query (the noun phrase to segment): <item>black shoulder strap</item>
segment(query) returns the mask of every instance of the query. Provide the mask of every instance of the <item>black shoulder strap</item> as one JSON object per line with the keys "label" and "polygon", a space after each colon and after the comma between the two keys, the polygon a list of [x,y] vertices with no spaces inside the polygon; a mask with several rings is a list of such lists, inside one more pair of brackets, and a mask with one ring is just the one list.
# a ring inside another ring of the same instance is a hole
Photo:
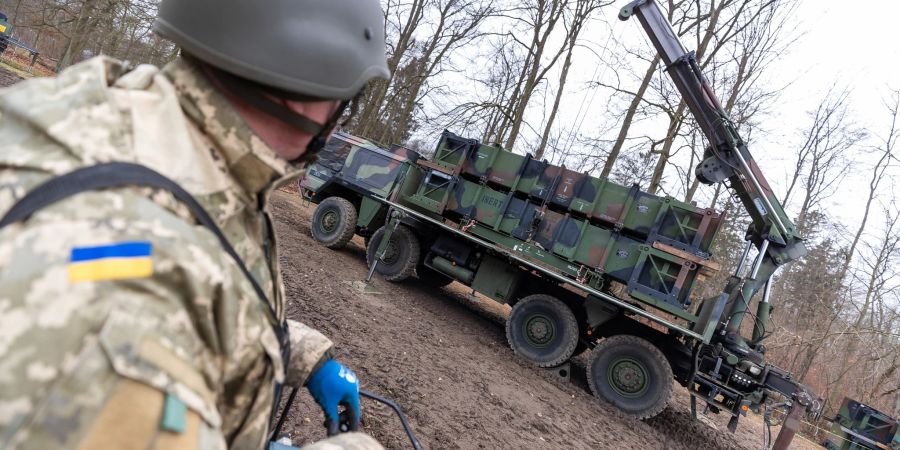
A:
{"label": "black shoulder strap", "polygon": [[193,196],[172,180],[149,168],[137,164],[121,162],[110,162],[82,168],[54,178],[34,188],[8,210],[0,221],[0,229],[12,223],[26,220],[34,213],[50,205],[73,195],[87,191],[122,187],[130,185],[155,188],[170,192],[176,199],[188,207],[201,225],[214,234],[226,252],[236,263],[245,277],[249,280],[260,300],[266,307],[271,317],[274,329],[284,352],[287,344],[286,327],[278,323],[277,316],[263,289],[251,274],[241,259],[215,222]]}

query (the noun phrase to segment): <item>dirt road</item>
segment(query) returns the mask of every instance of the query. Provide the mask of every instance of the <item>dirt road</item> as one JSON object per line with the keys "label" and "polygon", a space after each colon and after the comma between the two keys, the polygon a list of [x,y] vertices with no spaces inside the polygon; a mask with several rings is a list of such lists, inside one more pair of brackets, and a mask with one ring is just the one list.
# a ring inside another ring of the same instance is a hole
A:
{"label": "dirt road", "polygon": [[[724,429],[728,418],[721,415],[691,423],[686,391],[679,387],[669,409],[645,423],[625,416],[591,395],[585,380],[584,355],[575,362],[570,383],[516,359],[506,342],[503,325],[509,307],[473,298],[457,282],[443,289],[429,290],[412,282],[393,284],[375,278],[375,293],[365,293],[352,283],[366,277],[363,242],[356,236],[347,250],[334,251],[318,246],[309,235],[309,219],[314,205],[304,207],[295,194],[277,191],[273,199],[281,259],[291,316],[323,331],[335,341],[338,358],[356,370],[365,389],[393,398],[406,410],[412,426],[426,449],[762,449],[762,426],[758,417],[743,420],[736,436]],[[398,420],[386,408],[363,399],[364,428],[389,448],[410,448]],[[294,437],[305,442],[323,435],[321,413],[306,393],[301,394],[302,405],[294,409],[288,428]]]}

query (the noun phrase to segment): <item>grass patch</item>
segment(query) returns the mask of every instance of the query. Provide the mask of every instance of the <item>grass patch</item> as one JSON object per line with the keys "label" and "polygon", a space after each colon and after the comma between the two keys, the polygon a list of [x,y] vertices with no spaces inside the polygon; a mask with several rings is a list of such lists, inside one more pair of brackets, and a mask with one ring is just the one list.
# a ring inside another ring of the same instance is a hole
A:
{"label": "grass patch", "polygon": [[31,56],[26,52],[17,51],[10,48],[0,56],[0,66],[9,71],[23,78],[31,78],[37,76],[50,76],[54,74],[52,69],[46,66],[44,61],[39,57],[35,64],[31,66]]}

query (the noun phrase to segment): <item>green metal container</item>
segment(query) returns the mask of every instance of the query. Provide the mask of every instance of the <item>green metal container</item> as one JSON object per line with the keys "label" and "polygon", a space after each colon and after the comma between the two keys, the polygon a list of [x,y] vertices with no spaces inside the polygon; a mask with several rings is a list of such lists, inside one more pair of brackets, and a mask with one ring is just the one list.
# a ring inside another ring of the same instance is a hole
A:
{"label": "green metal container", "polygon": [[436,166],[446,169],[449,173],[458,174],[467,156],[472,149],[476,148],[480,145],[478,141],[474,139],[463,138],[445,130],[442,134],[435,151],[432,161]]}
{"label": "green metal container", "polygon": [[[546,258],[559,258],[577,267],[579,272],[593,273],[624,284],[634,296],[663,302],[683,308],[687,304],[689,290],[697,275],[698,266],[677,256],[653,248],[645,242],[625,236],[613,229],[599,227],[586,219],[558,212],[531,201],[514,196],[512,192],[503,192],[481,184],[459,178],[450,177],[433,170],[427,170],[409,203],[427,207],[430,212],[437,212],[452,220],[460,220],[467,229],[479,225],[512,237],[515,241],[529,243],[547,252]],[[443,181],[440,187],[434,182],[435,177]],[[442,204],[446,206],[442,210],[433,209]]]}
{"label": "green metal container", "polygon": [[832,450],[855,450],[868,449],[879,450],[883,449],[900,450],[900,420],[889,416],[869,406],[849,398],[844,398],[836,416],[832,421],[832,431],[839,439],[831,439],[825,443],[825,447]]}
{"label": "green metal container", "polygon": [[498,147],[486,145],[478,145],[468,152],[462,166],[462,173],[472,179],[481,181],[491,185],[501,187],[507,190],[514,187],[525,163],[531,157],[516,154]]}
{"label": "green metal container", "polygon": [[[641,191],[637,185],[626,187],[605,179],[601,179],[560,166],[513,153],[496,146],[482,145],[475,140],[462,138],[445,130],[437,148],[434,162],[431,166],[452,176],[487,185],[513,197],[522,198],[553,211],[586,218],[596,225],[615,229],[640,240],[658,241],[695,255],[708,256],[710,247],[722,222],[722,216],[713,210],[700,208],[669,197],[661,197]],[[463,196],[476,195],[467,188]]]}

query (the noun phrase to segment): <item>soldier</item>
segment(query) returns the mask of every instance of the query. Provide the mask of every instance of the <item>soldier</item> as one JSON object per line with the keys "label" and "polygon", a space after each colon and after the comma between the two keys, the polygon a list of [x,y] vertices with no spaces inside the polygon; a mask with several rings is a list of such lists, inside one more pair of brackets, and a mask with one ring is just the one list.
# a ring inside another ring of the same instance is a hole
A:
{"label": "soldier", "polygon": [[[265,210],[270,191],[297,177],[318,151],[348,105],[371,79],[388,77],[378,0],[270,0],[262,2],[210,0],[163,0],[155,29],[181,47],[183,56],[161,69],[144,64],[130,69],[125,63],[102,56],[80,63],[51,78],[28,80],[0,92],[0,217],[40,185],[72,171],[114,161],[137,164],[165,175],[194,197],[222,232],[225,245],[175,189],[153,188],[137,182],[128,186],[79,192],[77,183],[59,200],[0,228],[0,448],[158,449],[263,448],[279,386],[307,386],[329,420],[336,421],[339,403],[359,415],[358,383],[353,373],[329,357],[331,342],[320,333],[293,320],[285,327],[285,302],[271,220]],[[360,433],[345,433],[310,446],[316,448],[380,448],[376,441]]]}

